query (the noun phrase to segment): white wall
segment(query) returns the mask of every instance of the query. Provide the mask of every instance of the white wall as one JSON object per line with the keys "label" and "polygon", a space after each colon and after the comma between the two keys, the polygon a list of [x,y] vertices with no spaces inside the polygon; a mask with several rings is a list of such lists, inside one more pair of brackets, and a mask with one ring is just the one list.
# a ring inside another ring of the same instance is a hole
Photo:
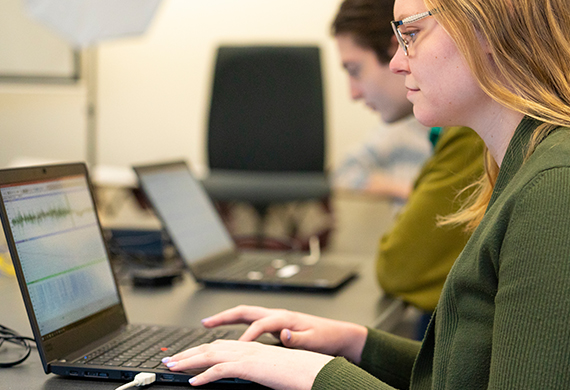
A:
{"label": "white wall", "polygon": [[[164,0],[147,33],[143,36],[106,42],[99,45],[98,111],[98,162],[102,164],[122,165],[183,156],[197,166],[205,166],[204,137],[214,51],[219,43],[314,43],[322,45],[325,63],[329,166],[333,165],[378,122],[378,117],[362,105],[349,100],[347,79],[340,67],[338,55],[328,28],[341,0]],[[83,86],[23,88],[0,85],[0,131],[3,136],[0,145],[0,167],[16,154],[31,155],[44,158],[72,159],[85,158],[85,91]]]}
{"label": "white wall", "polygon": [[65,160],[81,161],[85,160],[86,152],[85,130],[86,126],[85,105],[85,90],[82,85],[70,86],[24,86],[8,84],[0,86],[0,167],[4,167],[21,157],[39,159],[40,161]]}

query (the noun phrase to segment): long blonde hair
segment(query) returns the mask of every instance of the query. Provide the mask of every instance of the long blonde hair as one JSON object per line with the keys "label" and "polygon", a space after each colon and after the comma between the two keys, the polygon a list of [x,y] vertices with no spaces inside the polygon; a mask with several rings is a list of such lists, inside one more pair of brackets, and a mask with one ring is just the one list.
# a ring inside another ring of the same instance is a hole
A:
{"label": "long blonde hair", "polygon": [[[482,89],[493,99],[507,107],[545,123],[535,130],[527,153],[529,157],[540,142],[557,126],[570,126],[570,1],[566,0],[424,0],[427,8],[441,10],[435,16],[439,23],[449,34],[466,60]],[[479,224],[488,205],[499,169],[487,150],[485,156],[485,175],[473,186],[477,187],[468,204],[456,214],[444,219],[444,223],[466,223],[467,229],[472,230]]]}

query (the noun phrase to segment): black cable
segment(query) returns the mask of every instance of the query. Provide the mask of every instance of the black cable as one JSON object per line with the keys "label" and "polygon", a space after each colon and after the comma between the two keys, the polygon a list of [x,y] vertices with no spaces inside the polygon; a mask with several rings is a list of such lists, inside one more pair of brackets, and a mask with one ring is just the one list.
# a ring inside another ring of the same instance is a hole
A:
{"label": "black cable", "polygon": [[19,364],[25,361],[29,356],[31,352],[32,347],[29,342],[36,342],[33,338],[28,337],[19,335],[16,331],[2,325],[0,325],[0,347],[6,342],[18,345],[24,348],[25,350],[22,356],[17,359],[13,361],[1,362],[0,360],[0,368],[5,368],[14,366]]}

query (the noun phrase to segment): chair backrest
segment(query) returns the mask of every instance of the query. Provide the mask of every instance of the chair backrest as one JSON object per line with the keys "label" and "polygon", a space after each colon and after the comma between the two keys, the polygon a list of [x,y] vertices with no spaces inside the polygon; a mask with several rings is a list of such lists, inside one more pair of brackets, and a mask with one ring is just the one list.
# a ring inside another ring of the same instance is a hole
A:
{"label": "chair backrest", "polygon": [[255,171],[323,171],[325,154],[325,129],[323,87],[319,46],[223,46],[218,49],[212,90],[208,129],[208,161],[211,169],[227,169]]}

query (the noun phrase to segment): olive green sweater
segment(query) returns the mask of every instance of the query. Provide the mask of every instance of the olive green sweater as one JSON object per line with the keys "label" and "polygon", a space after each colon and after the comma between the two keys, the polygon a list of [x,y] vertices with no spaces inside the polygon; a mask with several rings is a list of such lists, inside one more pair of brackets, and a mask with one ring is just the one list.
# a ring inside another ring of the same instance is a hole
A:
{"label": "olive green sweater", "polygon": [[558,129],[548,136],[523,165],[524,155],[532,132],[540,123],[525,118],[518,127],[504,157],[493,195],[485,216],[450,272],[435,313],[419,352],[420,344],[370,329],[359,368],[340,358],[335,358],[321,370],[313,385],[313,389],[389,389],[393,387],[404,389],[558,389],[570,387],[570,249],[570,128]]}
{"label": "olive green sweater", "polygon": [[439,299],[443,285],[454,262],[471,236],[464,231],[464,226],[437,226],[437,217],[453,214],[458,211],[461,205],[471,191],[467,191],[458,196],[459,192],[483,175],[483,157],[484,143],[474,130],[464,127],[452,127],[445,129],[436,144],[432,157],[425,162],[415,182],[413,190],[406,204],[397,217],[392,227],[381,239],[377,259],[377,275],[379,283],[385,293],[398,297],[419,308],[430,312],[434,310]]}

